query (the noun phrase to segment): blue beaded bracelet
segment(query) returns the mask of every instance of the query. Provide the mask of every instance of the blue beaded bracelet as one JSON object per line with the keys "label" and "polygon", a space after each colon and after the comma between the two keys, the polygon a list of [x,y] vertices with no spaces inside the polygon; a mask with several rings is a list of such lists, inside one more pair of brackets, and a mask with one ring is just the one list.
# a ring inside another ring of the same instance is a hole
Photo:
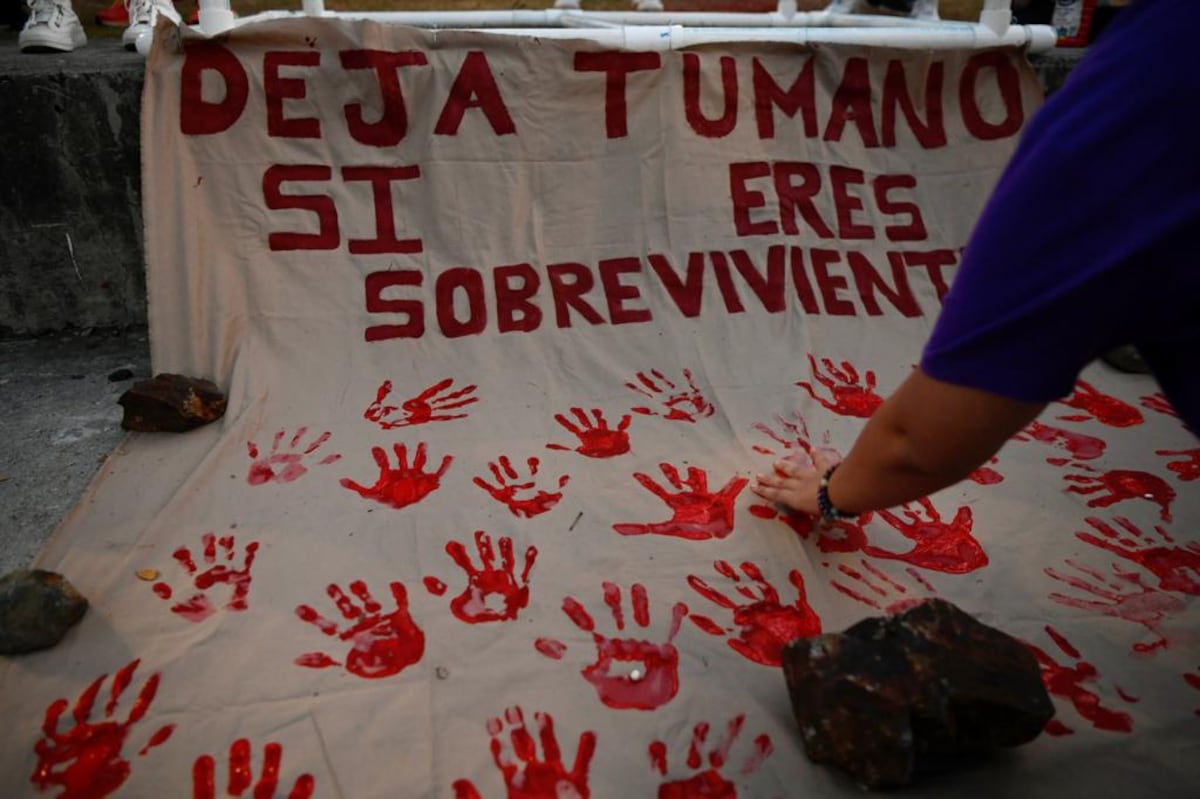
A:
{"label": "blue beaded bracelet", "polygon": [[827,469],[820,481],[817,492],[817,503],[823,522],[832,523],[836,521],[851,518],[855,515],[840,510],[834,505],[829,496],[829,484],[832,476],[839,464],[835,464]]}

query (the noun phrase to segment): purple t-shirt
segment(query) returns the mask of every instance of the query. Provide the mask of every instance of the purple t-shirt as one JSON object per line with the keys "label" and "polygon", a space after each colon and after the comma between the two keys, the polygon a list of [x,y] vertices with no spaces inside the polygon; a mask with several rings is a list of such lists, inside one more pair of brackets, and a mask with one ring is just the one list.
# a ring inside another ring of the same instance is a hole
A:
{"label": "purple t-shirt", "polygon": [[1064,84],[1030,120],[1017,149],[982,214],[923,356],[922,369],[934,378],[1025,401],[1048,402],[1070,394],[1084,365],[1113,347],[1134,343],[1153,371],[1161,387],[1191,429],[1200,433],[1200,57],[1194,31],[1200,30],[1200,0],[1138,0],[1121,13]]}

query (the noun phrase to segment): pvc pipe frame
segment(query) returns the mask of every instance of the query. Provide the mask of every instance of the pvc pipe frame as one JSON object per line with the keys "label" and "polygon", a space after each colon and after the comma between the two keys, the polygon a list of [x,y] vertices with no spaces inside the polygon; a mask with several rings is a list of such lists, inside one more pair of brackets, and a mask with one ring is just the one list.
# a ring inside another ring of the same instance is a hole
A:
{"label": "pvc pipe frame", "polygon": [[325,12],[323,0],[303,0],[303,12],[268,11],[234,21],[228,10],[230,0],[201,0],[199,31],[209,37],[234,27],[303,15],[377,22],[435,29],[485,29],[495,34],[560,39],[585,39],[611,48],[640,51],[670,51],[705,44],[747,42],[778,42],[798,44],[838,43],[910,49],[978,49],[1000,46],[1027,46],[1032,53],[1047,50],[1056,45],[1057,33],[1048,25],[1011,25],[1011,0],[985,0],[979,23],[954,22],[929,19],[834,13],[828,11],[794,12],[794,2],[782,0],[777,11],[764,13],[644,12],[590,12],[567,9],[490,11],[406,12]]}

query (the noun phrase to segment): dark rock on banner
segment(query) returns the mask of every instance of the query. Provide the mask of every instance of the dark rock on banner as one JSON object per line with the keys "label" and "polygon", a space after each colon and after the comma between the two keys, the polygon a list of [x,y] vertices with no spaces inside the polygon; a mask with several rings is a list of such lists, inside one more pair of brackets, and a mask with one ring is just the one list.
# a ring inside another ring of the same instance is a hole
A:
{"label": "dark rock on banner", "polygon": [[88,601],[61,575],[54,572],[34,569],[13,571],[0,579],[0,654],[10,655],[35,651],[52,647],[60,641],[70,627],[80,620],[88,608]]}
{"label": "dark rock on banner", "polygon": [[121,425],[124,429],[143,432],[184,432],[210,423],[222,417],[226,409],[226,398],[214,383],[208,380],[163,373],[149,380],[138,381],[117,400],[125,408]]}
{"label": "dark rock on banner", "polygon": [[1018,746],[1036,738],[1055,712],[1033,657],[1020,640],[978,621],[945,600],[931,599],[894,616],[867,618],[841,632],[792,641],[783,651],[783,668],[794,712],[809,759],[835,765],[869,789],[907,786],[922,773],[953,768],[957,757],[979,755],[998,748]]}

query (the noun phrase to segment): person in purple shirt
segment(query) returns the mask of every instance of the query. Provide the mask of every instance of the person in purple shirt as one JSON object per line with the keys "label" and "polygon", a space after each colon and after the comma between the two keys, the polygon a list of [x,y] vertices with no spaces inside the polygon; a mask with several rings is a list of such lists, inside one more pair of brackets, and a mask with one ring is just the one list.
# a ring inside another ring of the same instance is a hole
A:
{"label": "person in purple shirt", "polygon": [[1120,345],[1134,344],[1173,406],[1193,432],[1200,433],[1200,116],[1200,69],[1193,32],[1200,29],[1200,3],[1195,0],[1135,0],[1095,43],[1059,91],[1033,116],[978,222],[918,367],[873,415],[840,466],[818,456],[812,469],[781,460],[751,488],[758,495],[796,511],[833,520],[908,502],[958,482],[978,468],[1053,401],[1070,394],[1083,366]]}

